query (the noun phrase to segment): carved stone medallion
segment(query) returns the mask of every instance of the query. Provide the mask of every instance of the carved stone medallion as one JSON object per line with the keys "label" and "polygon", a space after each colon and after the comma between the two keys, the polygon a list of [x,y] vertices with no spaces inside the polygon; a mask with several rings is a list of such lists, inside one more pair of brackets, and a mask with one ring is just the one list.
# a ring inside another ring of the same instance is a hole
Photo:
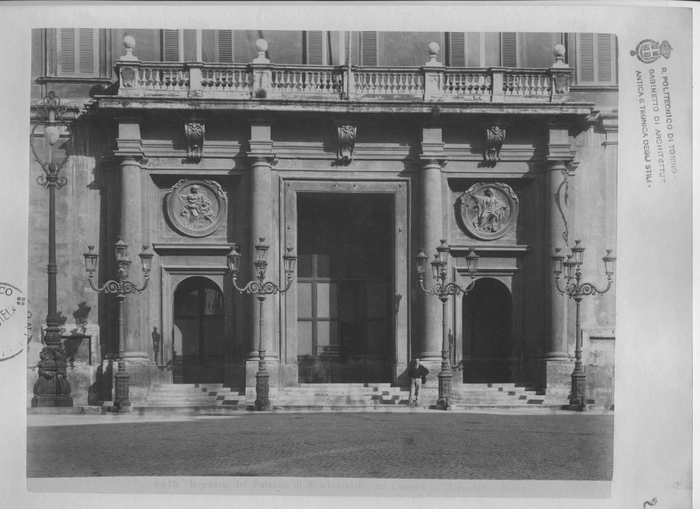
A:
{"label": "carved stone medallion", "polygon": [[517,196],[507,184],[501,183],[479,183],[472,186],[460,196],[461,204],[461,214],[462,224],[466,228],[467,233],[480,240],[494,240],[502,237],[516,225],[519,208],[519,201]]}
{"label": "carved stone medallion", "polygon": [[192,237],[205,237],[215,232],[221,224],[226,215],[226,202],[225,195],[219,184],[211,180],[199,181],[188,181],[184,178],[173,186],[167,198],[167,213],[170,224],[175,230],[184,235]]}

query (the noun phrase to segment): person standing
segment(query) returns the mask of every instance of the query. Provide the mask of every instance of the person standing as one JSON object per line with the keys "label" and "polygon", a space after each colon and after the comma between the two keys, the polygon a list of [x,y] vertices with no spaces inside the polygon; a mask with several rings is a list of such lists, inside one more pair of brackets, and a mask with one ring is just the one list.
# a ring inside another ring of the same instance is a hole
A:
{"label": "person standing", "polygon": [[420,359],[414,358],[408,372],[409,380],[410,378],[409,406],[418,406],[418,401],[421,385],[426,382],[426,377],[430,371],[427,368],[420,364]]}

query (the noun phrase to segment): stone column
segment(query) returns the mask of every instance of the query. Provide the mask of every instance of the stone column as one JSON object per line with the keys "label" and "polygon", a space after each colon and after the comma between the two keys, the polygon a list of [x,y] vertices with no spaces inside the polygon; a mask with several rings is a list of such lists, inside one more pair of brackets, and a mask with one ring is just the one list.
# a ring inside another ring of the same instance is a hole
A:
{"label": "stone column", "polygon": [[[265,243],[270,246],[267,259],[268,265],[265,279],[277,283],[277,264],[278,252],[275,232],[271,229],[272,213],[271,178],[271,165],[269,159],[262,157],[252,158],[250,179],[251,185],[251,235],[250,239],[249,260],[251,265],[257,258],[257,253],[255,247],[261,237],[265,238]],[[263,305],[264,321],[264,328],[262,336],[262,349],[266,351],[266,359],[270,360],[277,357],[272,336],[274,312],[276,299],[274,295],[266,297]],[[256,298],[251,315],[252,325],[252,337],[250,358],[257,358],[260,341],[259,315],[260,311],[259,303]]]}
{"label": "stone column", "polygon": [[561,248],[562,254],[567,255],[570,239],[572,214],[569,210],[566,195],[573,196],[573,189],[566,189],[573,184],[567,177],[568,165],[573,158],[568,135],[568,126],[551,123],[549,127],[549,137],[546,176],[546,200],[545,205],[546,237],[544,257],[545,297],[545,312],[547,317],[546,352],[543,356],[544,365],[545,386],[548,397],[554,400],[561,399],[565,401],[570,390],[573,365],[568,350],[568,297],[557,290],[554,279],[551,258],[557,248]]}
{"label": "stone column", "polygon": [[[431,260],[441,239],[445,238],[443,231],[443,223],[444,209],[442,195],[442,179],[441,162],[444,162],[442,136],[442,129],[438,127],[427,127],[423,129],[421,164],[422,162],[421,174],[420,241],[418,246]],[[442,306],[440,300],[432,295],[425,295],[417,285],[413,289],[420,294],[418,310],[420,314],[421,327],[419,331],[421,348],[419,352],[414,352],[413,356],[420,358],[422,363],[430,370],[428,385],[437,384],[437,375],[440,371],[442,344]],[[426,285],[434,283],[430,271],[426,276]]]}
{"label": "stone column", "polygon": [[[132,263],[129,268],[129,280],[140,286],[144,280],[138,255],[146,242],[143,231],[142,182],[141,160],[143,156],[141,150],[140,127],[137,121],[124,121],[119,127],[118,149],[115,153],[120,162],[119,179],[121,195],[120,210],[119,236],[128,246],[128,252]],[[124,302],[124,334],[125,356],[127,360],[148,360],[146,336],[142,330],[142,317],[144,306],[144,294],[135,293],[127,296]],[[114,256],[113,249],[108,255]]]}
{"label": "stone column", "polygon": [[[275,203],[272,194],[272,176],[271,167],[275,159],[272,152],[271,121],[266,119],[255,119],[250,122],[251,127],[250,150],[248,154],[250,165],[250,191],[251,207],[249,248],[243,262],[252,280],[254,276],[253,263],[257,258],[255,247],[261,237],[265,237],[265,243],[270,246],[267,257],[268,262],[265,280],[280,284],[278,266],[280,262],[279,233],[273,227],[273,208]],[[279,295],[268,295],[262,306],[263,319],[262,348],[265,352],[266,369],[269,375],[270,398],[275,399],[279,385],[279,355],[274,335],[275,314],[279,311]],[[247,399],[255,400],[256,374],[258,370],[259,350],[261,338],[260,321],[260,304],[257,298],[247,294],[251,308],[249,327],[250,335],[250,352],[246,360],[246,391]]]}

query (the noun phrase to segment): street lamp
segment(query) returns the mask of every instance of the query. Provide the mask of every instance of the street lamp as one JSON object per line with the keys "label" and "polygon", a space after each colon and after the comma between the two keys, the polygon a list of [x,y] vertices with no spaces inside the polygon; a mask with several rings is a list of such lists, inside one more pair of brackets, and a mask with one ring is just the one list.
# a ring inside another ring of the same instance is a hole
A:
{"label": "street lamp", "polygon": [[[571,249],[571,253],[564,257],[561,253],[561,248],[555,248],[555,253],[552,257],[556,288],[562,295],[566,294],[576,302],[576,329],[575,368],[571,376],[572,380],[572,385],[570,403],[570,407],[584,410],[586,403],[585,393],[586,389],[586,376],[582,364],[582,343],[580,313],[580,303],[583,297],[589,295],[604,294],[611,288],[616,258],[611,256],[612,250],[608,248],[603,260],[607,277],[607,286],[603,290],[596,288],[592,283],[581,283],[581,269],[585,248],[580,245],[581,240],[575,240],[575,245]],[[562,290],[559,283],[561,277],[562,269],[565,273],[566,285]]]}
{"label": "street lamp", "polygon": [[[71,388],[66,378],[66,355],[61,342],[61,331],[57,309],[56,225],[55,191],[67,184],[67,178],[58,175],[70,156],[67,150],[62,158],[54,159],[63,127],[67,130],[69,140],[72,135],[71,129],[61,116],[66,109],[60,105],[60,98],[50,91],[40,105],[41,120],[33,127],[30,138],[30,146],[35,159],[45,173],[36,178],[39,185],[49,189],[49,259],[47,268],[48,278],[48,309],[44,341],[45,345],[42,349],[38,366],[39,377],[33,389],[32,407],[73,407]],[[49,145],[48,161],[44,162],[40,157],[34,144],[35,132],[39,124],[44,126],[43,138]]]}
{"label": "street lamp", "polygon": [[447,264],[449,248],[445,240],[441,240],[441,245],[437,247],[437,251],[431,264],[433,278],[436,282],[427,288],[423,285],[428,257],[422,251],[415,257],[421,290],[427,295],[435,295],[442,301],[443,315],[442,326],[443,330],[442,345],[442,359],[441,370],[438,375],[439,385],[439,394],[437,405],[446,409],[450,407],[452,372],[450,362],[450,348],[448,335],[447,304],[449,297],[461,293],[467,294],[474,288],[475,282],[474,277],[477,270],[479,256],[475,254],[473,248],[469,248],[468,253],[465,258],[467,265],[467,271],[472,280],[468,287],[462,288],[454,282],[445,283],[447,276]]}
{"label": "street lamp", "polygon": [[101,287],[96,287],[93,283],[93,275],[97,267],[98,254],[94,252],[94,246],[88,246],[88,251],[84,255],[89,284],[93,290],[99,293],[115,294],[118,302],[118,370],[115,376],[115,388],[114,409],[118,411],[123,408],[131,406],[129,395],[129,375],[126,371],[125,366],[124,328],[123,311],[123,302],[127,294],[138,293],[146,289],[149,279],[153,254],[148,251],[148,246],[144,246],[140,255],[144,277],[144,285],[138,289],[132,282],[128,281],[131,260],[128,253],[128,245],[120,239],[115,245],[115,254],[118,266],[117,279],[108,281]]}
{"label": "street lamp", "polygon": [[268,245],[264,244],[264,237],[260,237],[259,242],[255,247],[257,259],[254,263],[256,275],[256,279],[249,282],[242,288],[237,286],[236,281],[240,266],[241,255],[235,246],[232,252],[227,255],[228,267],[231,273],[233,286],[242,294],[246,293],[255,295],[259,301],[259,346],[258,350],[259,358],[258,372],[256,374],[256,396],[255,405],[258,410],[265,410],[270,408],[269,389],[269,374],[266,369],[265,354],[263,347],[263,329],[264,325],[263,304],[266,296],[278,293],[282,294],[289,290],[292,282],[292,276],[295,270],[296,256],[292,255],[292,247],[287,247],[287,253],[283,256],[284,268],[286,279],[286,286],[282,288],[269,281],[265,281],[266,269],[268,264],[267,259]]}

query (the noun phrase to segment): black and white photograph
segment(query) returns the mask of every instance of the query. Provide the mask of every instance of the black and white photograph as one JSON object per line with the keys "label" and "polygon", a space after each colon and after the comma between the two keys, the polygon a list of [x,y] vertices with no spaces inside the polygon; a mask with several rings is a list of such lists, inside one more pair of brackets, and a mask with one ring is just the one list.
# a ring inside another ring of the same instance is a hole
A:
{"label": "black and white photograph", "polygon": [[[3,192],[9,235],[0,272],[1,372],[13,365],[12,410],[22,417],[9,440],[23,458],[16,466],[18,508],[102,496],[156,507],[273,504],[337,504],[402,505],[414,498],[459,506],[688,507],[692,504],[692,183],[691,8],[592,8],[582,22],[582,7],[482,7],[464,2],[435,13],[429,4],[386,6],[308,6],[180,5],[87,7],[92,16],[68,17],[75,7],[23,24],[20,64],[26,69],[12,122],[21,132],[11,150],[19,185]],[[638,25],[622,27],[609,18],[627,14]],[[645,14],[662,13],[659,23],[644,27]]]}

